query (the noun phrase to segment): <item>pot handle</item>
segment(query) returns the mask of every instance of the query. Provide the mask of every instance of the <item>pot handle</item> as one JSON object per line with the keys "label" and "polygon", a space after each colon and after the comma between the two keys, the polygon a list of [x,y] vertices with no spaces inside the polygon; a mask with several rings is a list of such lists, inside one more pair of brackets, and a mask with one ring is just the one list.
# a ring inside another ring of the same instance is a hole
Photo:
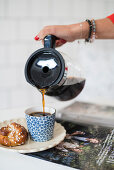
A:
{"label": "pot handle", "polygon": [[44,39],[44,48],[55,48],[55,43],[58,38],[56,36],[52,35],[47,35]]}

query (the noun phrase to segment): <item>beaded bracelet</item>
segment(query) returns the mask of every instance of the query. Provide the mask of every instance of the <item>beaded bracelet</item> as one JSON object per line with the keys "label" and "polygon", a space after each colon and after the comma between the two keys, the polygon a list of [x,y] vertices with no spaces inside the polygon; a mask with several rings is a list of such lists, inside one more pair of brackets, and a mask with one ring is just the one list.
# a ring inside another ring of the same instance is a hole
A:
{"label": "beaded bracelet", "polygon": [[96,35],[96,24],[94,18],[92,21],[92,32],[91,41],[92,43],[95,39]]}
{"label": "beaded bracelet", "polygon": [[86,19],[87,23],[88,21],[89,27],[89,34],[87,39],[85,39],[85,42],[90,42],[92,33],[93,25],[92,27],[92,22],[90,20]]}

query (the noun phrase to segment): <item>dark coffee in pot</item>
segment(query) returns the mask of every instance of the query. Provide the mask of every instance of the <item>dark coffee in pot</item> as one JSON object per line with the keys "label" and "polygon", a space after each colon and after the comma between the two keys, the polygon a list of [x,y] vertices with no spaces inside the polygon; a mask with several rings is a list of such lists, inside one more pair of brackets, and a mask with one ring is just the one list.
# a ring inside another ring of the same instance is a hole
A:
{"label": "dark coffee in pot", "polygon": [[45,93],[47,94],[45,95],[53,96],[62,101],[65,101],[70,100],[74,98],[79,94],[80,94],[80,93],[84,87],[85,83],[85,79],[70,77],[69,77],[64,84],[56,89],[57,88],[53,89],[51,89]]}

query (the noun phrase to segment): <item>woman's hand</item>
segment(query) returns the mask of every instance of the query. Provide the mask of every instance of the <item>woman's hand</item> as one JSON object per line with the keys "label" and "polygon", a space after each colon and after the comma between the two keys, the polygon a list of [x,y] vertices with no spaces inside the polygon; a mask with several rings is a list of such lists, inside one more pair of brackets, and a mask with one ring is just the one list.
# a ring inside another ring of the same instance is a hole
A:
{"label": "woman's hand", "polygon": [[69,25],[55,25],[51,26],[45,26],[39,33],[35,38],[35,40],[42,40],[42,42],[45,36],[50,34],[54,35],[60,39],[56,40],[56,47],[60,46],[66,43],[66,42],[70,42],[74,40],[72,36],[72,27]]}
{"label": "woman's hand", "polygon": [[[54,35],[60,39],[58,40],[56,40],[56,47],[58,47],[66,43],[67,42],[72,42],[77,39],[80,39],[81,30],[80,29],[80,24],[73,24],[71,25],[59,25],[45,26],[38,34],[35,38],[35,40],[41,40],[43,41],[45,36],[50,34],[53,35]],[[83,38],[82,36],[81,38]]]}

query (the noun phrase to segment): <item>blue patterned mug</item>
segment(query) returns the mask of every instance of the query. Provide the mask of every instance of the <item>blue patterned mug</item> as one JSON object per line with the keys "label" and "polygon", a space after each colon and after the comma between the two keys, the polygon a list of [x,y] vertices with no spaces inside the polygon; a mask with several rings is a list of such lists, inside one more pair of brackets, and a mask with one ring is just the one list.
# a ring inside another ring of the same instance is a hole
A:
{"label": "blue patterned mug", "polygon": [[31,113],[36,112],[42,112],[42,107],[32,107],[25,110],[25,115],[28,129],[31,139],[38,142],[44,142],[52,139],[53,135],[54,126],[55,120],[55,116],[56,110],[53,108],[45,107],[45,112],[50,113],[50,115],[42,116],[41,117],[31,116]]}

